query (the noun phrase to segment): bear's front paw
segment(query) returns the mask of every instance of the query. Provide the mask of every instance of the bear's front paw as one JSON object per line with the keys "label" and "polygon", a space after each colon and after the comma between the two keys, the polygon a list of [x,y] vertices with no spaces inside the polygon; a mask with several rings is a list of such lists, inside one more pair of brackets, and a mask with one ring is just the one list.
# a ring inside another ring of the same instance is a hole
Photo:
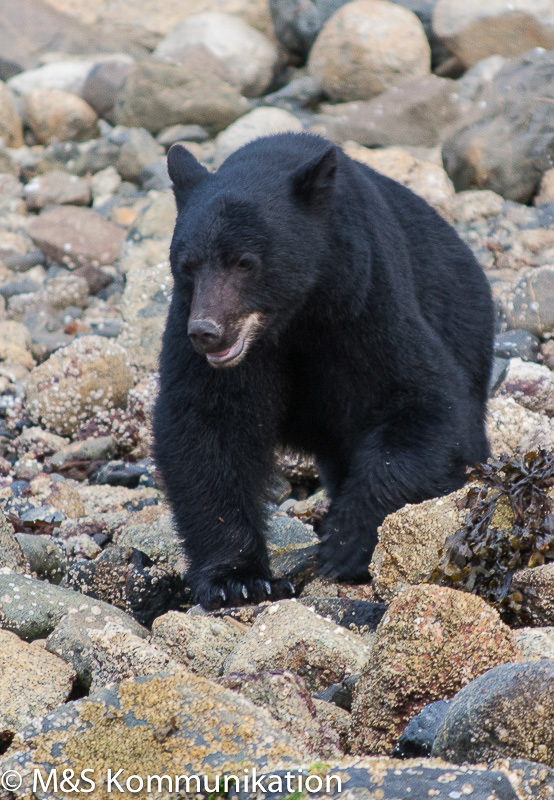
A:
{"label": "bear's front paw", "polygon": [[278,600],[293,597],[295,592],[294,587],[290,581],[283,579],[248,577],[243,578],[230,577],[215,579],[202,579],[195,581],[193,589],[193,598],[206,610],[216,610],[222,607],[230,607],[247,604],[255,604],[269,600]]}

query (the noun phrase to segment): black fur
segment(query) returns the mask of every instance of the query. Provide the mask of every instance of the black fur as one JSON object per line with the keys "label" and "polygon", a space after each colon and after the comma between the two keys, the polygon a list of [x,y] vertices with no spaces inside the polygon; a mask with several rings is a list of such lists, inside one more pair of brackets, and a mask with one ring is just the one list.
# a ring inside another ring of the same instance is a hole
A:
{"label": "black fur", "polygon": [[[451,227],[423,200],[397,183],[348,158],[340,149],[317,137],[304,134],[283,134],[256,140],[235,153],[211,176],[182,147],[171,150],[169,164],[179,211],[170,253],[175,285],[163,342],[160,373],[161,387],[155,414],[155,454],[191,565],[189,576],[198,601],[207,607],[244,599],[288,594],[288,585],[271,580],[264,537],[263,497],[278,443],[314,454],[332,500],[318,553],[321,573],[341,579],[364,579],[383,517],[405,504],[447,493],[463,485],[466,466],[488,457],[484,415],[492,352],[493,310],[488,283],[479,265]],[[220,327],[219,352],[230,348],[246,315],[258,312],[263,325],[239,364],[214,368],[197,342],[194,349],[187,333],[189,317],[211,315]]]}

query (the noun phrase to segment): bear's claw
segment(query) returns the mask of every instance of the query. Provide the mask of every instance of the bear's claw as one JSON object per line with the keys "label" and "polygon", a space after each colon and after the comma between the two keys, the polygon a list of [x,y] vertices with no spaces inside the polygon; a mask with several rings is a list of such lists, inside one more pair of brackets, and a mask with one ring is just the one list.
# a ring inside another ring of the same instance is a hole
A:
{"label": "bear's claw", "polygon": [[215,580],[204,579],[196,582],[193,592],[194,599],[206,610],[213,611],[225,606],[229,607],[241,605],[247,603],[256,604],[270,599],[274,601],[291,597],[295,595],[295,588],[290,581],[283,579],[272,579],[252,578],[238,579],[234,577]]}

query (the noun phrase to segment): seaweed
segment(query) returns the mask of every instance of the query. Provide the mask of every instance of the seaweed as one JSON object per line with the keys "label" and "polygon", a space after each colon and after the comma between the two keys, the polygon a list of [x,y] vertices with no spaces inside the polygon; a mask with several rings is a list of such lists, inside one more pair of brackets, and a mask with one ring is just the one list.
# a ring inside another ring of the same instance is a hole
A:
{"label": "seaweed", "polygon": [[547,493],[554,485],[554,454],[538,448],[524,455],[504,456],[478,465],[469,472],[469,479],[473,484],[469,489],[463,505],[468,511],[464,526],[447,539],[441,554],[441,560],[427,581],[478,594],[497,609],[507,621],[517,620],[521,613],[523,597],[511,588],[513,572],[521,568],[538,566],[554,560],[554,501]]}

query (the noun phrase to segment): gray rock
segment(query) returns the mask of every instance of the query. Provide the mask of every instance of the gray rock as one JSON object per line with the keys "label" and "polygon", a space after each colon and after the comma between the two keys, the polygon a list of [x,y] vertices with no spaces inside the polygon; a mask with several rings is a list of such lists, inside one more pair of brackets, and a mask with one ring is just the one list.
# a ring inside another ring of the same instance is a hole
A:
{"label": "gray rock", "polygon": [[107,604],[68,589],[23,575],[10,573],[0,575],[0,627],[15,633],[22,639],[30,641],[48,636],[65,614],[81,610],[86,610],[100,621],[105,617],[122,621],[128,627],[132,622],[125,613]]}
{"label": "gray rock", "polygon": [[305,2],[301,0],[268,0],[272,17],[275,34],[282,46],[291,53],[303,59],[307,54],[317,35],[329,17],[349,0],[309,0]]}
{"label": "gray rock", "polygon": [[284,132],[299,132],[303,131],[303,125],[297,117],[284,109],[268,107],[258,107],[236,121],[219,134],[216,140],[216,152],[214,160],[217,167],[221,165],[225,159],[240,147],[259,137]]}
{"label": "gray rock", "polygon": [[209,138],[209,134],[202,126],[193,124],[189,125],[173,125],[159,132],[157,136],[157,141],[165,147],[169,147],[176,142],[188,142],[201,143],[206,142]]}
{"label": "gray rock", "polygon": [[161,513],[157,518],[147,524],[135,521],[131,516],[117,534],[115,542],[122,547],[133,547],[145,553],[156,563],[171,567],[178,573],[184,573],[187,568],[187,561],[184,555],[182,543],[174,528],[171,515],[167,513]]}
{"label": "gray rock", "polygon": [[261,95],[271,83],[278,63],[279,56],[277,46],[259,31],[249,25],[237,16],[214,11],[209,11],[188,16],[159,44],[154,53],[156,58],[177,63],[186,63],[188,53],[197,51],[201,47],[219,62],[222,75],[228,83],[235,87],[245,96],[254,97]]}
{"label": "gray rock", "polygon": [[146,129],[138,127],[134,128],[127,128],[123,126],[118,126],[110,133],[108,141],[112,144],[116,144],[119,150],[115,166],[124,180],[138,183],[140,175],[143,169],[159,159],[164,152],[160,145]]}
{"label": "gray rock", "polygon": [[17,533],[16,538],[29,563],[31,571],[40,578],[55,584],[59,584],[66,572],[65,552],[59,544],[53,540],[51,536],[35,534]]}
{"label": "gray rock", "polygon": [[312,108],[316,106],[322,99],[324,94],[318,80],[312,76],[306,74],[295,78],[277,91],[265,95],[262,99],[263,104],[284,109],[293,113],[298,113],[301,109]]}
{"label": "gray rock", "polygon": [[464,117],[470,105],[456,92],[456,84],[452,80],[431,75],[415,80],[408,80],[401,85],[388,88],[373,99],[341,103],[334,106],[322,106],[322,114],[315,117],[314,130],[319,131],[337,143],[352,140],[359,144],[367,146],[413,145],[429,147],[438,144],[452,125]]}
{"label": "gray rock", "polygon": [[537,627],[521,628],[515,631],[515,635],[516,639],[525,659],[527,660],[547,658],[554,660],[554,626],[547,626],[545,627]]}
{"label": "gray rock", "polygon": [[5,568],[22,573],[28,573],[30,569],[29,563],[15,535],[13,527],[6,518],[3,511],[0,510],[0,568]]}
{"label": "gray rock", "polygon": [[[79,688],[88,691],[99,675],[101,665],[107,666],[108,660],[105,647],[102,646],[97,637],[105,634],[109,639],[111,634],[127,634],[132,636],[135,644],[141,643],[147,649],[146,639],[148,631],[131,618],[123,619],[115,610],[113,615],[108,614],[100,615],[91,612],[91,608],[66,614],[61,619],[46,640],[46,650],[58,656],[75,670]],[[137,663],[135,659],[129,658],[126,663]]]}
{"label": "gray rock", "polygon": [[438,727],[442,724],[451,701],[439,700],[425,706],[416,716],[411,719],[394,747],[391,756],[398,758],[413,758],[430,756],[434,740]]}
{"label": "gray rock", "polygon": [[145,191],[156,190],[163,190],[171,188],[172,184],[167,171],[167,166],[165,157],[144,166],[139,175],[139,182],[141,186]]}
{"label": "gray rock", "polygon": [[[554,146],[554,130],[551,125],[552,107],[554,100],[554,53],[538,48],[508,62],[496,75],[473,112],[452,128],[443,145],[443,159],[446,169],[458,191],[471,188],[490,189],[509,199],[524,203],[529,201],[538,188],[541,176],[551,165],[550,161]],[[513,155],[507,160],[504,154],[508,151]]]}
{"label": "gray rock", "polygon": [[294,518],[283,516],[277,516],[270,519],[267,535],[267,541],[271,548],[285,548],[291,545],[304,544],[313,544],[318,542],[319,540],[311,527],[306,525]]}
{"label": "gray rock", "polygon": [[522,758],[552,766],[554,762],[554,707],[552,703],[552,692],[554,688],[554,662],[551,658],[514,664],[504,664],[493,668],[464,687],[453,699],[443,722],[437,733],[432,753],[454,763],[480,763],[501,758]]}
{"label": "gray rock", "polygon": [[545,266],[524,272],[514,289],[508,296],[505,305],[508,323],[511,327],[527,331],[537,336],[541,336],[554,330],[554,266]]}
{"label": "gray rock", "polygon": [[549,626],[554,625],[554,563],[548,563],[517,571],[513,576],[511,588],[522,595],[522,618],[534,626]]}
{"label": "gray rock", "polygon": [[69,461],[103,461],[109,459],[115,454],[116,446],[116,441],[113,436],[107,435],[73,442],[56,451],[49,460],[51,467],[58,469],[64,467]]}
{"label": "gray rock", "polygon": [[[525,361],[538,361],[540,358],[540,341],[534,336],[528,332],[520,329],[521,330],[509,330],[499,334],[495,337],[494,350],[495,356],[506,359],[518,357]],[[553,272],[553,287],[554,285],[554,270]]]}
{"label": "gray rock", "polygon": [[45,652],[39,645],[29,645],[10,632],[0,629],[0,750],[18,730],[29,725],[34,717],[43,715],[69,699],[75,676],[74,670],[56,656]]}
{"label": "gray rock", "polygon": [[111,61],[103,61],[95,65],[88,73],[81,92],[83,98],[96,112],[99,116],[113,123],[113,109],[117,95],[124,81],[132,68],[132,62],[126,60],[118,59]]}
{"label": "gray rock", "polygon": [[133,127],[143,127],[155,134],[171,124],[200,124],[213,134],[221,130],[250,109],[250,104],[235,89],[213,74],[203,74],[186,67],[152,62],[143,62],[135,66],[126,79],[118,95],[114,111],[115,120],[117,124]]}

